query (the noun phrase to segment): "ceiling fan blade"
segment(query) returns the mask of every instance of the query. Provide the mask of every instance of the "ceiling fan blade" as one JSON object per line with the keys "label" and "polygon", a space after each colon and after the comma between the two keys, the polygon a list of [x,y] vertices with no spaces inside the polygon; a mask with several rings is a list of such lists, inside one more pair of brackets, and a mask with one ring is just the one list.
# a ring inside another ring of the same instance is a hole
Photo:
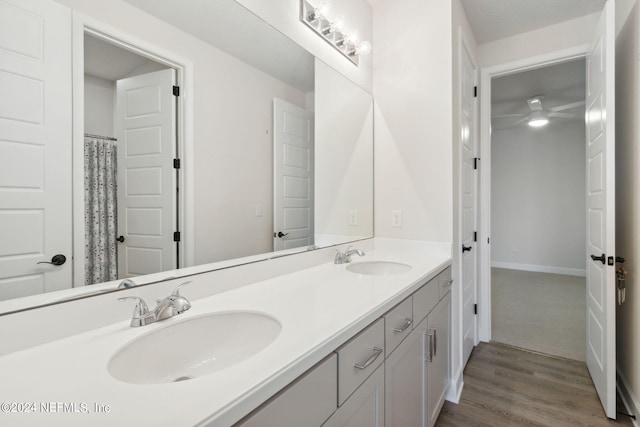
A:
{"label": "ceiling fan blade", "polygon": [[566,118],[576,118],[579,116],[576,114],[567,113],[555,112],[551,112],[550,114],[549,112],[549,117]]}
{"label": "ceiling fan blade", "polygon": [[513,123],[513,125],[517,125],[521,123],[528,122],[530,117],[526,116],[521,119]]}
{"label": "ceiling fan blade", "polygon": [[522,117],[527,115],[525,114],[508,114],[506,115],[500,115],[492,116],[492,119],[502,118],[517,117]]}
{"label": "ceiling fan blade", "polygon": [[547,109],[551,112],[556,112],[574,108],[578,107],[583,106],[585,105],[585,101],[580,101],[572,103],[567,104]]}

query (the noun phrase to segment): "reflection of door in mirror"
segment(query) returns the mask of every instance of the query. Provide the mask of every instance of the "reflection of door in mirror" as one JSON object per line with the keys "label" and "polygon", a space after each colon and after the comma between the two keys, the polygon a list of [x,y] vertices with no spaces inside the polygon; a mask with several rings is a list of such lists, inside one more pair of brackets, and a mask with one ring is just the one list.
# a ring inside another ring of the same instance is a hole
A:
{"label": "reflection of door in mirror", "polygon": [[[60,263],[52,262],[52,258],[59,254],[71,260],[71,216],[71,104],[71,15],[69,9],[52,2],[24,2],[17,0],[0,3],[0,25],[3,29],[0,41],[0,146],[0,256],[0,301],[71,287],[72,266],[70,262]],[[44,42],[55,39],[55,43]]]}
{"label": "reflection of door in mirror", "polygon": [[177,268],[177,244],[174,240],[174,233],[177,229],[176,176],[173,160],[176,156],[176,104],[173,91],[175,83],[175,70],[88,35],[85,38],[85,255],[85,284],[98,283]]}
{"label": "reflection of door in mirror", "polygon": [[274,251],[313,245],[314,239],[314,142],[313,113],[295,105],[276,98],[273,103],[274,125],[273,139],[274,151]]}

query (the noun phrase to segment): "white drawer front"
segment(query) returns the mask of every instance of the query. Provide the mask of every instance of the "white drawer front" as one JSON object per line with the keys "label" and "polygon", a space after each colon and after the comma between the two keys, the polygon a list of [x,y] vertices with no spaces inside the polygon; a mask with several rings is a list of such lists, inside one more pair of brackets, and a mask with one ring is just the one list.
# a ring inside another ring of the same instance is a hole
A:
{"label": "white drawer front", "polygon": [[388,357],[393,351],[409,334],[412,331],[413,319],[412,297],[409,297],[384,315],[385,323],[385,357]]}
{"label": "white drawer front", "polygon": [[341,405],[366,379],[384,360],[384,320],[382,317],[372,324],[337,350],[338,356],[338,404]]}

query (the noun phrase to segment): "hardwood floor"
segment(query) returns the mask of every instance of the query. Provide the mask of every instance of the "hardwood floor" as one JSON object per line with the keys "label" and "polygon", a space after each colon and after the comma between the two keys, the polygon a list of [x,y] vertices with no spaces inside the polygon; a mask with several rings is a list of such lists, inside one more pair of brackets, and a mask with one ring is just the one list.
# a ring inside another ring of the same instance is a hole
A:
{"label": "hardwood floor", "polygon": [[436,423],[438,427],[457,426],[632,426],[629,419],[619,415],[617,422],[607,419],[600,404],[585,363],[536,353],[497,343],[480,343],[474,350],[464,372],[464,386],[459,404],[446,402]]}

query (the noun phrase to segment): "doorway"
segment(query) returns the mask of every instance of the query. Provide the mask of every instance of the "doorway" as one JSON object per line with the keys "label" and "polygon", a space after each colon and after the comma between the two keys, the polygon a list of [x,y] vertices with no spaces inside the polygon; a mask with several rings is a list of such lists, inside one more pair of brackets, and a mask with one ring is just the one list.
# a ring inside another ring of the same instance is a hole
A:
{"label": "doorway", "polygon": [[584,207],[586,191],[584,106],[585,102],[585,59],[581,58],[566,62],[492,78],[491,91],[492,130],[491,135],[491,196],[492,250],[491,254],[492,308],[492,341],[585,362],[586,275],[585,253],[586,215]]}
{"label": "doorway", "polygon": [[78,185],[74,186],[74,212],[82,221],[74,221],[74,285],[81,286],[117,280],[179,268],[181,263],[181,231],[184,194],[180,189],[184,182],[179,162],[180,156],[184,151],[180,120],[179,80],[182,69],[133,46],[82,26],[82,56],[75,61],[76,71],[81,66],[82,86],[75,82],[82,96],[74,102],[83,109],[83,114],[75,117],[82,126],[75,126],[74,171]]}

